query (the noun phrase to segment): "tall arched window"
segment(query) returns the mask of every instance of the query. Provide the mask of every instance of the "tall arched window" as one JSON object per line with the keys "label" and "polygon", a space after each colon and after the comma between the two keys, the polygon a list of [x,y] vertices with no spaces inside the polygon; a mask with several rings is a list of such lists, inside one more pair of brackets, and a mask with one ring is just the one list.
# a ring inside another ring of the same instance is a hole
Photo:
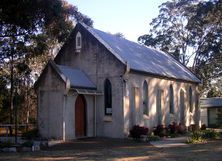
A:
{"label": "tall arched window", "polygon": [[148,115],[149,115],[148,99],[148,85],[146,81],[144,81],[143,86],[143,114]]}
{"label": "tall arched window", "polygon": [[105,115],[112,115],[112,88],[111,83],[107,78],[104,83],[104,99],[105,111]]}
{"label": "tall arched window", "polygon": [[190,86],[189,91],[189,111],[192,112],[193,112],[193,105],[192,92],[192,88]]}
{"label": "tall arched window", "polygon": [[170,91],[169,95],[170,97],[169,99],[170,103],[169,101],[170,110],[170,114],[174,114],[174,96],[173,87],[174,86],[170,85],[170,89],[169,93]]}

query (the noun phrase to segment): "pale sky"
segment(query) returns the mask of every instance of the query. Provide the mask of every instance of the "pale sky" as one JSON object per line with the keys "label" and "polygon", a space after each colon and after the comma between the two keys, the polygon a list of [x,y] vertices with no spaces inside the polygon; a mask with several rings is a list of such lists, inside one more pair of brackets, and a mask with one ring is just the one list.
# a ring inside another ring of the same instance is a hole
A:
{"label": "pale sky", "polygon": [[94,28],[107,32],[109,32],[113,34],[119,32],[123,34],[126,39],[137,42],[138,37],[149,32],[149,24],[152,20],[154,18],[158,16],[159,10],[158,6],[167,1],[168,0],[68,0],[69,3],[74,5],[78,7],[79,11],[84,14],[91,18],[94,22]]}

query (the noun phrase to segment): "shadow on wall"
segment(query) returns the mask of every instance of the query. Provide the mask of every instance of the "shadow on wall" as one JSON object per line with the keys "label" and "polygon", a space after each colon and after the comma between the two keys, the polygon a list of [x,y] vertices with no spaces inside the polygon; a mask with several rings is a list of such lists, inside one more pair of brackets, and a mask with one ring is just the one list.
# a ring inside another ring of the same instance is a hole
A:
{"label": "shadow on wall", "polygon": [[[181,82],[177,82],[164,79],[152,78],[148,78],[148,94],[149,92],[148,98],[149,115],[145,121],[149,121],[150,128],[159,125],[157,124],[162,124],[167,125],[173,122],[179,123],[183,123],[187,126],[194,123],[192,120],[195,120],[198,114],[197,115],[198,110],[195,108],[198,108],[195,101],[194,102],[196,95],[195,86],[191,84]],[[132,115],[131,110],[133,110],[129,108],[126,112],[124,118],[127,122],[127,127],[132,128],[133,124],[132,125],[132,120],[131,121],[128,119],[132,119]],[[170,101],[169,97],[170,85],[174,86],[173,87],[173,94],[174,98],[173,99],[174,113],[170,115]],[[192,100],[192,106],[195,107],[191,114],[189,110],[189,98],[187,94],[189,94],[189,89],[191,85],[193,89]],[[135,98],[132,98],[133,94],[128,94],[129,97],[124,99],[127,103],[127,107],[132,107],[131,103],[133,103],[132,99],[138,100],[136,95]],[[144,122],[143,116],[143,112],[141,112],[141,110],[137,110],[137,116],[139,111],[139,115],[141,119],[141,117],[143,118],[136,122],[136,124],[142,126],[146,125]],[[141,97],[139,100],[139,108],[143,110],[143,102],[142,104],[143,99]],[[143,87],[138,88],[139,92],[139,96],[142,96]],[[158,110],[158,106],[160,106],[159,109],[161,109],[159,112],[160,116],[159,117],[157,116]],[[132,92],[132,88],[128,88],[128,92]],[[161,92],[159,97],[158,95],[158,91]],[[158,119],[161,119],[159,123],[158,123]]]}

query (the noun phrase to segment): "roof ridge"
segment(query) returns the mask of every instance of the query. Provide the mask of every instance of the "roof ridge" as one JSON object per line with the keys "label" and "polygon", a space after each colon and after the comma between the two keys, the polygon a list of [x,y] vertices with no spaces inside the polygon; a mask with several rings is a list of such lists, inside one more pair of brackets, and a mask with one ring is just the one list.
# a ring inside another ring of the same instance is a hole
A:
{"label": "roof ridge", "polygon": [[[112,54],[118,58],[116,59],[119,59],[125,66],[127,62],[125,61],[124,60],[119,54],[115,52],[109,44],[96,33],[93,31],[93,29],[96,30],[98,29],[95,29],[86,25],[86,24],[79,22],[79,24],[80,24],[92,34],[95,38],[99,40],[99,42],[100,42],[112,53],[114,53]],[[97,31],[103,32],[107,34],[109,34],[103,31],[99,30]]]}
{"label": "roof ridge", "polygon": [[121,38],[110,33],[105,32],[88,26],[83,23],[79,23],[81,27],[82,27],[90,33],[95,38],[111,53],[120,61],[125,65],[128,63],[133,70],[138,71],[155,74],[156,75],[160,75],[165,77],[179,79],[193,82],[200,83],[200,79],[187,67],[177,60],[171,55],[158,49],[151,47],[146,46],[143,44],[137,43],[124,38]]}

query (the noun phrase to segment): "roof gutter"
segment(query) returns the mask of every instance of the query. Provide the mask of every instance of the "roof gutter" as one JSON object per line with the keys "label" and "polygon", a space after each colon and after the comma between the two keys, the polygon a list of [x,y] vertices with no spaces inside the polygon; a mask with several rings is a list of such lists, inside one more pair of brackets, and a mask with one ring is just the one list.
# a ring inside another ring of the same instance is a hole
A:
{"label": "roof gutter", "polygon": [[133,73],[147,75],[152,76],[158,78],[166,79],[170,80],[174,80],[182,82],[190,83],[194,84],[198,84],[196,85],[200,84],[200,82],[188,80],[171,77],[165,76],[159,74],[151,73],[147,72],[134,69],[131,69],[132,74]]}

